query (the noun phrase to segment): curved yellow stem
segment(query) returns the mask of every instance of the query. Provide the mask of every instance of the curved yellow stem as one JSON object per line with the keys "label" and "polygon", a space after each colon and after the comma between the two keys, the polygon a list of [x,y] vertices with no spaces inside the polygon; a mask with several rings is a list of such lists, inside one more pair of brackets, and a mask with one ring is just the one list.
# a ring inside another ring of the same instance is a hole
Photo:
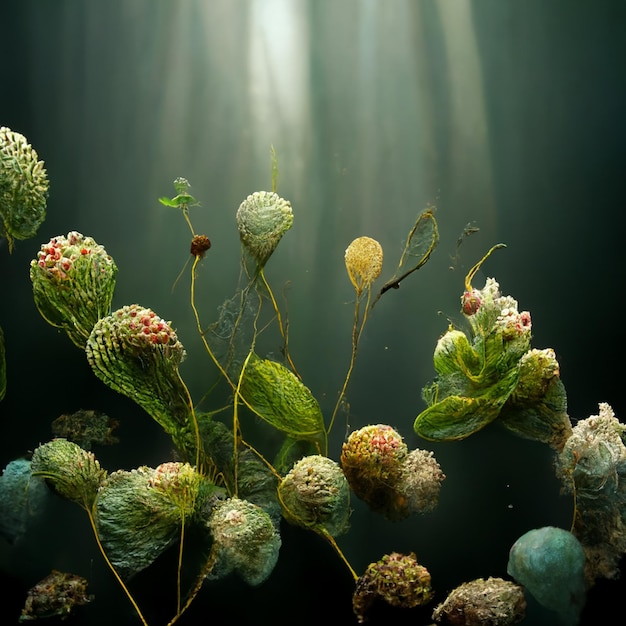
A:
{"label": "curved yellow stem", "polygon": [[350,362],[343,384],[336,403],[325,435],[328,436],[334,424],[339,409],[343,402],[356,360],[359,342],[368,317],[369,304],[371,296],[371,290],[367,286],[367,297],[362,320],[360,322],[361,297],[358,296],[355,304],[354,319],[352,331],[352,346]]}
{"label": "curved yellow stem", "polygon": [[333,536],[322,528],[319,532],[320,535],[326,539],[335,550],[341,559],[349,570],[354,580],[357,581],[359,577],[355,571],[350,564],[348,560],[336,542]]}
{"label": "curved yellow stem", "polygon": [[281,336],[284,341],[284,355],[291,369],[296,376],[301,379],[293,362],[290,355],[288,345],[288,329],[287,324],[283,325],[281,314],[272,290],[265,276],[264,268],[260,268],[259,275],[268,294],[272,303],[273,308],[276,315],[277,322]]}
{"label": "curved yellow stem", "polygon": [[491,247],[483,257],[471,268],[466,276],[465,281],[465,291],[472,291],[471,281],[482,265],[493,252],[498,249],[505,248],[506,244],[499,243]]}
{"label": "curved yellow stem", "polygon": [[141,622],[144,626],[148,626],[148,624],[135,600],[126,585],[108,557],[100,540],[92,510],[87,507],[84,507],[87,513],[92,530],[99,550],[108,566],[134,608]]}

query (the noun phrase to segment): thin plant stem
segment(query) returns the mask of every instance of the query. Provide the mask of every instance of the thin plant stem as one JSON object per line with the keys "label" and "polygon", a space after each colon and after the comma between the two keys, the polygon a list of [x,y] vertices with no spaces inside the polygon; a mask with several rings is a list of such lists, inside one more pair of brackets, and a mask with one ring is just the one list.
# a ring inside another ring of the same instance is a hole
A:
{"label": "thin plant stem", "polygon": [[193,404],[189,390],[179,373],[178,374],[179,380],[183,387],[185,391],[187,398],[188,404],[190,411],[190,415],[192,420],[196,442],[196,448],[195,467],[199,470],[200,460],[200,452],[202,447],[200,434],[198,422]]}
{"label": "thin plant stem", "polygon": [[[341,549],[340,548],[334,538],[323,526],[315,525],[311,529],[325,539],[333,548],[347,567],[355,581],[358,580],[358,576]],[[297,520],[298,516],[286,505],[282,498],[279,490],[278,489],[277,494],[282,507],[289,512],[290,516]]]}
{"label": "thin plant stem", "polygon": [[318,531],[320,535],[326,539],[334,549],[347,567],[356,582],[359,578],[357,574],[350,564],[348,560],[336,542],[333,536],[324,529]]}
{"label": "thin plant stem", "polygon": [[134,608],[141,622],[145,626],[149,626],[137,603],[119,574],[108,557],[101,542],[97,529],[92,511],[88,507],[84,507],[87,513],[90,524],[99,550],[108,566]]}
{"label": "thin plant stem", "polygon": [[172,626],[184,613],[189,607],[201,589],[205,579],[213,568],[217,558],[217,552],[213,546],[205,564],[198,575],[194,586],[184,604],[176,615],[170,621],[166,626]]}
{"label": "thin plant stem", "polygon": [[302,378],[298,373],[294,363],[291,358],[288,347],[288,334],[287,327],[283,325],[281,314],[272,290],[265,276],[264,268],[262,266],[259,270],[259,275],[268,294],[275,312],[280,333],[284,341],[284,354],[294,374],[300,379]]}
{"label": "thin plant stem", "polygon": [[199,257],[195,257],[192,267],[191,276],[191,306],[194,316],[199,334],[206,350],[209,355],[221,374],[234,390],[235,386],[231,380],[227,373],[213,352],[209,345],[205,335],[205,331],[203,330],[199,314],[195,302],[195,294],[196,272],[197,265],[199,261]]}
{"label": "thin plant stem", "polygon": [[177,603],[176,614],[179,615],[181,610],[181,579],[183,556],[184,543],[185,527],[185,510],[183,506],[181,514],[181,531],[179,551],[178,557],[177,572]]}
{"label": "thin plant stem", "polygon": [[344,381],[330,420],[326,433],[328,435],[333,427],[337,414],[345,396],[349,384],[356,360],[359,342],[368,317],[368,312],[371,293],[369,286],[367,289],[367,297],[362,320],[360,320],[361,298],[362,293],[358,295],[355,305],[354,320],[352,331],[352,346],[350,362]]}

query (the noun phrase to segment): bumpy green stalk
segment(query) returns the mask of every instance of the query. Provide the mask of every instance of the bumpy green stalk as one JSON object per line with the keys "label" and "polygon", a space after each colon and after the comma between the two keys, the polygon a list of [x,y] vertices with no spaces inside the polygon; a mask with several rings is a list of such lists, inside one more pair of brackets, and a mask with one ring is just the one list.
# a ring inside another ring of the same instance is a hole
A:
{"label": "bumpy green stalk", "polygon": [[23,240],[33,237],[45,218],[49,184],[43,161],[39,161],[37,153],[27,141],[24,136],[5,127],[0,127],[0,236],[6,236],[11,251],[13,246],[13,239]]}
{"label": "bumpy green stalk", "polygon": [[76,231],[72,231],[66,236],[57,236],[41,246],[36,259],[31,261],[30,272],[35,303],[43,318],[52,325],[65,330],[72,342],[80,348],[84,348],[91,331],[98,320],[110,313],[117,271],[116,265],[105,249],[90,237],[86,237]]}
{"label": "bumpy green stalk", "polygon": [[134,400],[170,434],[182,453],[192,460],[199,452],[199,436],[193,407],[188,390],[179,373],[179,366],[186,354],[172,327],[151,310],[132,304],[121,308],[101,320],[95,325],[86,345],[87,358],[96,375],[108,386]]}

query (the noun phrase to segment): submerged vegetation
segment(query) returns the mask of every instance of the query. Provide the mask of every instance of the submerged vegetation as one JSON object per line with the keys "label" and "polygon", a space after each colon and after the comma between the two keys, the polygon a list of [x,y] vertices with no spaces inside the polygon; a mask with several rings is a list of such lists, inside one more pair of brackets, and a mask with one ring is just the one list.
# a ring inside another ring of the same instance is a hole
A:
{"label": "submerged vegetation", "polygon": [[[434,601],[428,564],[418,563],[414,554],[387,553],[360,573],[353,568],[337,540],[350,529],[351,496],[392,522],[435,510],[446,475],[431,451],[419,448],[410,450],[399,432],[387,424],[371,424],[347,434],[338,460],[329,457],[329,437],[344,407],[365,326],[378,300],[427,263],[440,238],[433,206],[420,213],[410,229],[395,273],[379,288],[373,287],[382,275],[383,249],[375,239],[361,235],[347,246],[344,265],[355,292],[351,353],[332,413],[327,417],[298,371],[289,348],[288,323],[264,271],[278,245],[294,224],[294,209],[276,192],[277,170],[274,157],[271,191],[258,191],[245,198],[234,215],[242,247],[240,280],[209,326],[202,318],[196,302],[198,263],[212,246],[208,236],[195,232],[189,210],[198,204],[184,178],[175,179],[175,196],[160,198],[161,205],[179,210],[191,232],[190,301],[201,345],[228,390],[229,403],[206,411],[193,398],[178,368],[187,354],[172,323],[136,302],[111,310],[118,267],[102,245],[74,230],[45,242],[29,268],[35,303],[45,321],[66,332],[101,382],[140,405],[171,437],[177,455],[154,468],[143,466],[130,470],[104,470],[90,448],[90,432],[109,442],[114,425],[92,410],[65,420],[73,426],[35,449],[31,458],[11,462],[0,479],[0,502],[13,508],[11,519],[1,519],[3,534],[17,539],[40,509],[37,504],[46,483],[59,496],[78,504],[85,512],[101,554],[144,625],[149,623],[133,594],[131,577],[152,565],[167,550],[177,550],[177,605],[167,624],[175,624],[200,592],[211,593],[211,581],[234,573],[250,585],[261,585],[271,574],[280,554],[282,522],[317,533],[332,547],[354,581],[354,619],[365,622],[372,603],[380,601],[408,609]],[[540,545],[522,536],[512,550],[508,570],[514,581],[492,578],[466,582],[432,611],[432,619],[441,624],[517,624],[525,617],[524,590],[558,613],[564,623],[576,625],[586,592],[599,577],[617,577],[619,559],[626,551],[623,475],[626,471],[625,430],[605,404],[599,414],[572,429],[555,351],[531,348],[531,316],[490,277],[480,290],[471,284],[477,272],[499,244],[487,252],[469,271],[460,303],[465,327],[450,326],[434,349],[435,380],[423,388],[424,409],[415,417],[414,432],[425,441],[449,441],[468,437],[496,420],[516,435],[547,444],[557,456],[557,474],[576,505],[571,529],[542,530]],[[69,613],[74,606],[93,600],[69,573],[63,585],[36,584],[25,605],[21,621]],[[251,414],[276,433],[277,449],[262,452],[246,439],[241,417]],[[272,326],[281,340],[280,357],[260,353],[258,337]],[[561,576],[568,597],[547,591],[550,581]],[[55,599],[53,589],[65,588],[70,580],[78,592]],[[576,580],[557,565],[576,561]],[[7,236],[20,237],[3,214]],[[2,358],[0,400],[6,383]],[[33,206],[41,200],[39,185]]]}

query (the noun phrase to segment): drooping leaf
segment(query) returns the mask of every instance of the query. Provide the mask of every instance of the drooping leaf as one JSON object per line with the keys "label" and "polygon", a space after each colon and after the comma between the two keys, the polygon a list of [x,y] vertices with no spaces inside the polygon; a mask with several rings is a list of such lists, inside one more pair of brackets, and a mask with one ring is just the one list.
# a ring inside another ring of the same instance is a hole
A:
{"label": "drooping leaf", "polygon": [[519,372],[518,368],[513,368],[494,385],[481,390],[480,394],[461,396],[456,395],[447,397],[437,402],[419,414],[414,423],[414,431],[420,436],[429,440],[457,440],[465,438],[483,428],[497,418],[504,404],[513,391],[517,383]]}
{"label": "drooping leaf", "polygon": [[373,303],[372,307],[384,293],[391,289],[399,289],[401,281],[420,268],[428,261],[439,241],[439,234],[433,208],[428,208],[421,213],[410,231],[396,271],[393,277],[384,284]]}

